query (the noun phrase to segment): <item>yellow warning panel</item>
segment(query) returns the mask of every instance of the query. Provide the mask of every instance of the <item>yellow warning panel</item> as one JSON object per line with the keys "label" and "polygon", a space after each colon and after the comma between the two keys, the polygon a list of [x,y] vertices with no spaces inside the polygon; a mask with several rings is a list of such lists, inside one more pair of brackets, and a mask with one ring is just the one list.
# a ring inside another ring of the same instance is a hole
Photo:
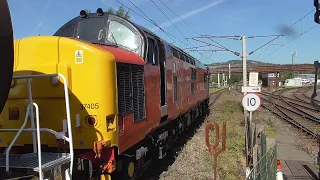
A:
{"label": "yellow warning panel", "polygon": [[75,63],[78,64],[83,64],[84,59],[83,58],[83,50],[75,50]]}

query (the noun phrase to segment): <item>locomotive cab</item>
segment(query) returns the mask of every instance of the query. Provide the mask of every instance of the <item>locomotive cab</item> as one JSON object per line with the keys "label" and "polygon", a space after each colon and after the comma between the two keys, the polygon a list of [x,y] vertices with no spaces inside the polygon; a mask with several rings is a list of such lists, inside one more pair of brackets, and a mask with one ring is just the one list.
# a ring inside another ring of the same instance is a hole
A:
{"label": "locomotive cab", "polygon": [[61,27],[53,36],[69,37],[85,41],[90,43],[108,46],[120,47],[134,53],[140,57],[144,59],[145,45],[143,35],[132,23],[120,17],[115,15],[102,12],[100,12],[98,8],[97,13],[91,13],[87,14],[84,10],[81,11],[79,16],[73,19]]}

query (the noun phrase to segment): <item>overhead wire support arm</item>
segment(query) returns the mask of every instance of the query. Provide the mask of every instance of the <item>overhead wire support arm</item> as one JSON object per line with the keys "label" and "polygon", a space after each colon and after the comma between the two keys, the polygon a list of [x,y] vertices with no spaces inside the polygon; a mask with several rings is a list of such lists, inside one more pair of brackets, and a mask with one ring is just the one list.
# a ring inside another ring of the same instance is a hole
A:
{"label": "overhead wire support arm", "polygon": [[204,35],[200,35],[200,37],[194,37],[197,38],[204,38],[208,39],[215,38],[223,38],[235,40],[238,40],[242,37],[240,36],[216,36]]}
{"label": "overhead wire support arm", "polygon": [[285,36],[282,34],[278,35],[265,35],[253,36],[249,36],[246,38],[261,38],[270,37],[274,37]]}
{"label": "overhead wire support arm", "polygon": [[236,55],[237,56],[241,55],[240,54],[240,53],[233,51],[229,49],[217,42],[209,38],[206,38],[212,41],[217,44],[219,45],[215,45],[204,41],[202,41],[198,39],[195,39],[198,37],[191,37],[193,38],[188,38],[186,39],[191,39],[196,41],[201,42],[208,45],[208,46],[212,46],[225,50],[223,51],[228,51]]}
{"label": "overhead wire support arm", "polygon": [[225,50],[204,50],[198,49],[200,50],[196,49],[191,49],[188,51],[199,51],[210,52],[214,52],[227,51]]}
{"label": "overhead wire support arm", "polygon": [[[276,35],[278,36],[274,38],[266,43],[262,45],[256,49],[250,52],[249,55],[250,55],[262,48],[267,45],[279,38],[280,37],[285,35],[280,34],[282,35]],[[271,37],[269,36],[263,36],[266,37]],[[255,36],[250,36],[253,37]]]}
{"label": "overhead wire support arm", "polygon": [[196,49],[204,47],[208,47],[210,45],[205,45],[201,46],[197,46],[188,48],[181,49],[184,50]]}

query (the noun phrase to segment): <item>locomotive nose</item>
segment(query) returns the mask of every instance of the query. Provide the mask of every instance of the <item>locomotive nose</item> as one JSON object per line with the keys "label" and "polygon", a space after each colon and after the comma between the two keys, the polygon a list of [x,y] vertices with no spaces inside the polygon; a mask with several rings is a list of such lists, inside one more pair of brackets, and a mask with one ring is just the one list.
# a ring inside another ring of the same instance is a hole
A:
{"label": "locomotive nose", "polygon": [[1,0],[0,3],[0,40],[1,44],[0,53],[1,54],[0,61],[0,114],[6,102],[11,84],[13,72],[14,57],[13,38],[13,32],[10,13],[7,1],[5,0]]}

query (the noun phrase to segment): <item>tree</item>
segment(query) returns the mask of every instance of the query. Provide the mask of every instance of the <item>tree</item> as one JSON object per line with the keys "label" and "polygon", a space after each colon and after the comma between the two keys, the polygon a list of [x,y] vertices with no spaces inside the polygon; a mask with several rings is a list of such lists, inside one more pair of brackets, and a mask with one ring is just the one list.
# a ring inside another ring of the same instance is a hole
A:
{"label": "tree", "polygon": [[129,20],[131,16],[130,17],[130,12],[128,9],[127,12],[122,4],[116,11],[111,7],[108,8],[107,13],[112,14],[114,14],[124,18],[128,20]]}
{"label": "tree", "polygon": [[109,7],[107,11],[107,13],[112,14],[114,14],[114,9],[111,7]]}

